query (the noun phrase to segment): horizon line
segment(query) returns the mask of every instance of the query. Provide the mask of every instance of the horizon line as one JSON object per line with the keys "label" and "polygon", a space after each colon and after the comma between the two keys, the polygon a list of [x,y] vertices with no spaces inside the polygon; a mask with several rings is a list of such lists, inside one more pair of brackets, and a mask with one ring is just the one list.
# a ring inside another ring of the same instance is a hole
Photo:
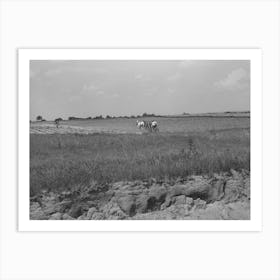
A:
{"label": "horizon line", "polygon": [[[90,116],[84,117],[72,115],[65,118],[57,117],[62,119],[63,121],[68,120],[71,118],[83,120],[96,119],[100,119],[121,118],[133,118],[154,117],[162,117],[183,116],[192,116],[196,115],[215,114],[223,114],[250,113],[250,110],[233,110],[229,111],[224,111],[206,112],[202,112],[190,113],[186,112],[174,114],[162,114],[148,113],[138,114],[132,115],[134,114],[128,115],[120,115],[116,116],[107,114],[101,115]],[[40,115],[36,117],[40,116],[46,121],[53,121],[49,119],[45,119]],[[30,121],[34,121],[31,119],[30,117]],[[36,119],[34,120],[37,121]]]}

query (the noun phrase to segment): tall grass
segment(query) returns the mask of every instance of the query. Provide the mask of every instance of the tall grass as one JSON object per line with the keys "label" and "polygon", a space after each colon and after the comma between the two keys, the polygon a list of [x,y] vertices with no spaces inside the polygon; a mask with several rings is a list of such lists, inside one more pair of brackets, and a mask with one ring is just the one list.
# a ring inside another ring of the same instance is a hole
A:
{"label": "tall grass", "polygon": [[237,132],[233,130],[219,133],[205,133],[189,135],[157,134],[138,135],[130,134],[115,135],[111,134],[77,135],[30,135],[30,156],[31,160],[30,173],[30,180],[31,194],[33,195],[44,189],[49,190],[67,190],[79,185],[85,185],[95,181],[101,184],[123,180],[147,179],[151,178],[162,179],[166,178],[171,179],[181,177],[183,178],[191,174],[210,174],[216,172],[227,171],[231,169],[250,169],[250,145],[248,131],[241,131]]}

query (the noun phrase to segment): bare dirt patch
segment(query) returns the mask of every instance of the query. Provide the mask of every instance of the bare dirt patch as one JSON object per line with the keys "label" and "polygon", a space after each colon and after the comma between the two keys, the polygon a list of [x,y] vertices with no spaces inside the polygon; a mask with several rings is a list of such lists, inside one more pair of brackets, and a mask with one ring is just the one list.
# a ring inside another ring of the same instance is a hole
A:
{"label": "bare dirt patch", "polygon": [[103,185],[95,183],[85,187],[80,186],[73,190],[60,193],[50,192],[43,192],[39,195],[34,196],[30,200],[30,219],[35,220],[57,219],[61,220],[66,219],[89,220],[111,220],[126,219],[149,220],[177,219],[214,220],[246,220],[250,219],[250,175],[248,171],[242,170],[242,173],[232,170],[228,173],[218,174],[211,176],[190,176],[184,180],[178,179],[176,182],[160,181],[153,179],[140,181],[128,182],[123,181],[115,183]]}

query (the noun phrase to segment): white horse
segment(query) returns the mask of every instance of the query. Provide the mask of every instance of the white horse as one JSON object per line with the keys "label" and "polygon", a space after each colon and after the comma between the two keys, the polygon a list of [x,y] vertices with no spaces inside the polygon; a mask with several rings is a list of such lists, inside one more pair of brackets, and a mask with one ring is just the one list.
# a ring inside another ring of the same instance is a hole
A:
{"label": "white horse", "polygon": [[157,122],[153,120],[151,123],[151,128],[154,130],[158,130],[158,123]]}
{"label": "white horse", "polygon": [[136,120],[136,126],[140,129],[144,128],[144,121],[142,121]]}

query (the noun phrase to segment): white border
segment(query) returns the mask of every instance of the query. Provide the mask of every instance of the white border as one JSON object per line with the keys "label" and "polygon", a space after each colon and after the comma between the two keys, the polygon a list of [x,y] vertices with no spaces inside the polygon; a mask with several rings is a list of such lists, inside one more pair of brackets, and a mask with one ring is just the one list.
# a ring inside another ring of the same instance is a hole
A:
{"label": "white border", "polygon": [[[18,149],[19,153],[18,167],[19,173],[18,182],[18,230],[21,231],[261,231],[262,227],[262,107],[262,80],[261,49],[18,49],[18,85],[19,107],[18,121],[19,129]],[[228,220],[216,220],[212,221],[196,220],[184,220],[160,221],[154,220],[144,221],[132,220],[134,221],[120,220],[116,221],[74,220],[52,221],[54,220],[29,220],[29,60],[117,60],[121,59],[132,60],[138,59],[155,60],[241,60],[245,59],[251,61],[251,181],[251,219],[242,221]]]}

